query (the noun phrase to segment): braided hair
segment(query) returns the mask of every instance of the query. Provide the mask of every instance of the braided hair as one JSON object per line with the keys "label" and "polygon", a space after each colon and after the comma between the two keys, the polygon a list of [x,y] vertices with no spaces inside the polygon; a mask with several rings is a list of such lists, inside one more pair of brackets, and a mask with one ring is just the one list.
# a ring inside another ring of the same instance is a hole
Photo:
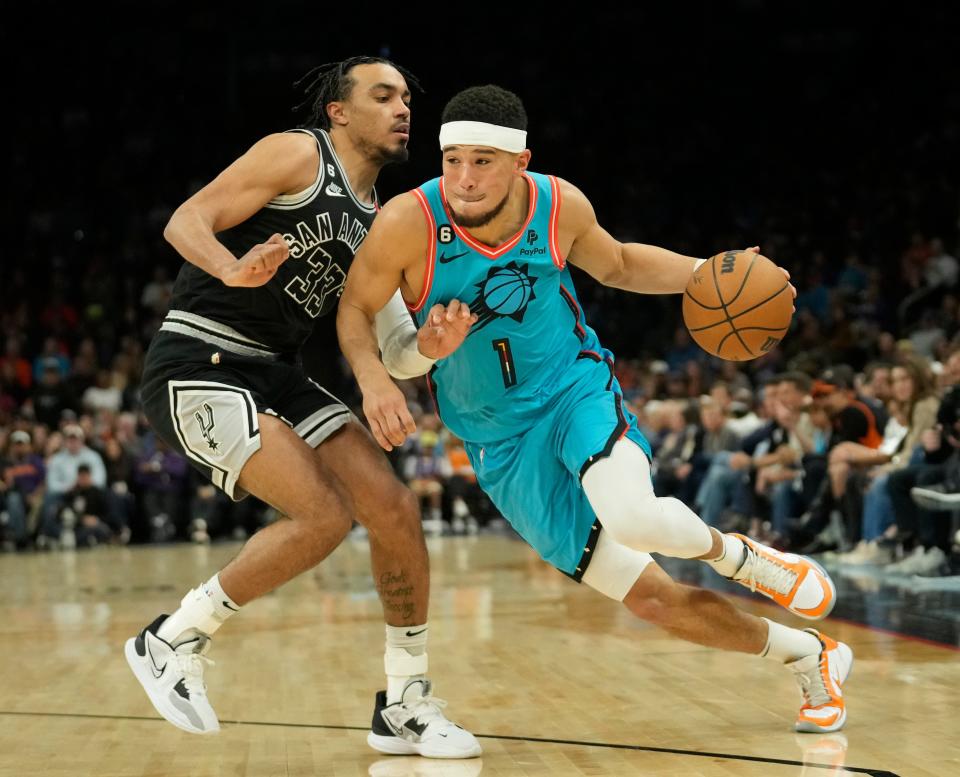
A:
{"label": "braided hair", "polygon": [[327,130],[331,130],[331,122],[326,110],[328,103],[348,100],[356,81],[349,73],[355,66],[370,64],[384,64],[394,68],[403,76],[410,88],[422,92],[422,88],[417,78],[408,70],[383,57],[367,56],[355,56],[336,62],[322,64],[314,68],[294,83],[294,87],[305,94],[305,99],[295,107],[293,111],[299,111],[309,106],[311,112],[304,123],[299,126],[304,128],[317,127]]}

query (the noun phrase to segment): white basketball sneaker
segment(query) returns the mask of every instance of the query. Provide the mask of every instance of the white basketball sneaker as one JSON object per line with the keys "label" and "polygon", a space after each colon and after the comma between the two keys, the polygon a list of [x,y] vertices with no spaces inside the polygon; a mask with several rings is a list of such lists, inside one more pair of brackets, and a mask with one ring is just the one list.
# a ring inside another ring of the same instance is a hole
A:
{"label": "white basketball sneaker", "polygon": [[157,712],[172,724],[185,731],[196,734],[217,734],[220,730],[219,721],[207,698],[203,675],[205,665],[214,665],[206,655],[212,641],[207,635],[194,631],[175,647],[157,636],[157,631],[167,616],[162,615],[125,644],[125,654],[127,661]]}
{"label": "white basketball sneaker", "polygon": [[736,582],[769,598],[792,613],[811,620],[819,620],[828,616],[836,603],[836,588],[824,568],[810,558],[778,551],[740,534],[731,534],[743,542],[746,548],[745,560],[732,578]]}
{"label": "white basketball sneaker", "polygon": [[415,754],[430,758],[446,758],[459,759],[479,756],[482,750],[476,738],[469,732],[447,719],[442,712],[446,702],[431,695],[431,681],[424,679],[413,679],[405,686],[400,702],[387,705],[385,691],[377,692],[371,732],[367,736],[368,745],[379,752],[396,755]]}
{"label": "white basketball sneaker", "polygon": [[847,644],[836,641],[812,628],[804,630],[817,637],[821,644],[821,652],[786,664],[795,674],[804,701],[794,727],[797,732],[808,733],[827,733],[837,731],[845,725],[847,715],[842,687],[850,675],[853,663],[853,653]]}

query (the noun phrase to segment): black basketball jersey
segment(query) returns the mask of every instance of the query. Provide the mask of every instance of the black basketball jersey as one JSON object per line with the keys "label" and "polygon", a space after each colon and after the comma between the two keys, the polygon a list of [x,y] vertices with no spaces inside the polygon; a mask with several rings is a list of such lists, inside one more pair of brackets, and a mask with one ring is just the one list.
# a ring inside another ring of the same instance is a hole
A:
{"label": "black basketball jersey", "polygon": [[195,314],[227,326],[271,350],[288,354],[295,353],[311,332],[316,319],[334,310],[342,292],[348,270],[357,249],[367,233],[377,212],[377,206],[363,204],[353,192],[327,133],[322,130],[292,130],[313,135],[317,143],[320,161],[317,177],[310,187],[299,193],[277,197],[244,222],[217,234],[218,239],[239,259],[254,245],[265,242],[274,232],[283,235],[290,246],[290,257],[281,265],[273,278],[262,286],[251,288],[230,287],[191,263],[186,261],[181,268],[174,287],[170,309]]}

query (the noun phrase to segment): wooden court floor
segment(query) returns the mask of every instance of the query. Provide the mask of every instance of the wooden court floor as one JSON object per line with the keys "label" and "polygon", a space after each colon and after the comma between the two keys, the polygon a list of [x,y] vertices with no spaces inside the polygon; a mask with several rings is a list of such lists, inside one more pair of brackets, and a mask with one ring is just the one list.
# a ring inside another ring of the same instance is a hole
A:
{"label": "wooden court floor", "polygon": [[[800,701],[790,673],[769,661],[708,650],[674,640],[544,565],[521,543],[500,535],[430,541],[433,575],[430,652],[436,694],[450,702],[449,715],[482,738],[483,758],[456,762],[380,756],[364,743],[375,691],[382,685],[383,632],[379,606],[370,580],[365,541],[347,540],[323,566],[248,607],[218,632],[210,655],[218,664],[207,672],[210,697],[225,727],[216,738],[191,737],[159,719],[123,660],[123,642],[227,561],[239,545],[149,547],[0,557],[0,657],[0,776],[204,777],[357,776],[392,777],[520,777],[574,775],[744,775],[768,777],[871,774],[922,777],[960,775],[960,652],[846,623],[826,621],[824,631],[851,644],[857,660],[847,690],[850,720],[842,735],[794,735],[791,726]],[[770,617],[781,614],[773,605],[736,599]]]}

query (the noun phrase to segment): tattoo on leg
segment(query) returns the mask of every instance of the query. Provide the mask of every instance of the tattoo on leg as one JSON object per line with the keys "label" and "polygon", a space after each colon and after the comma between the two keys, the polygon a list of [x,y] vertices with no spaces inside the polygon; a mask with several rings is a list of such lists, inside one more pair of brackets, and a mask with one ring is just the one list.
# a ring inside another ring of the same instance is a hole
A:
{"label": "tattoo on leg", "polygon": [[385,610],[398,615],[404,619],[410,619],[414,613],[415,606],[413,600],[414,586],[407,583],[406,573],[401,571],[398,575],[391,572],[386,572],[381,575],[376,587],[382,603]]}

